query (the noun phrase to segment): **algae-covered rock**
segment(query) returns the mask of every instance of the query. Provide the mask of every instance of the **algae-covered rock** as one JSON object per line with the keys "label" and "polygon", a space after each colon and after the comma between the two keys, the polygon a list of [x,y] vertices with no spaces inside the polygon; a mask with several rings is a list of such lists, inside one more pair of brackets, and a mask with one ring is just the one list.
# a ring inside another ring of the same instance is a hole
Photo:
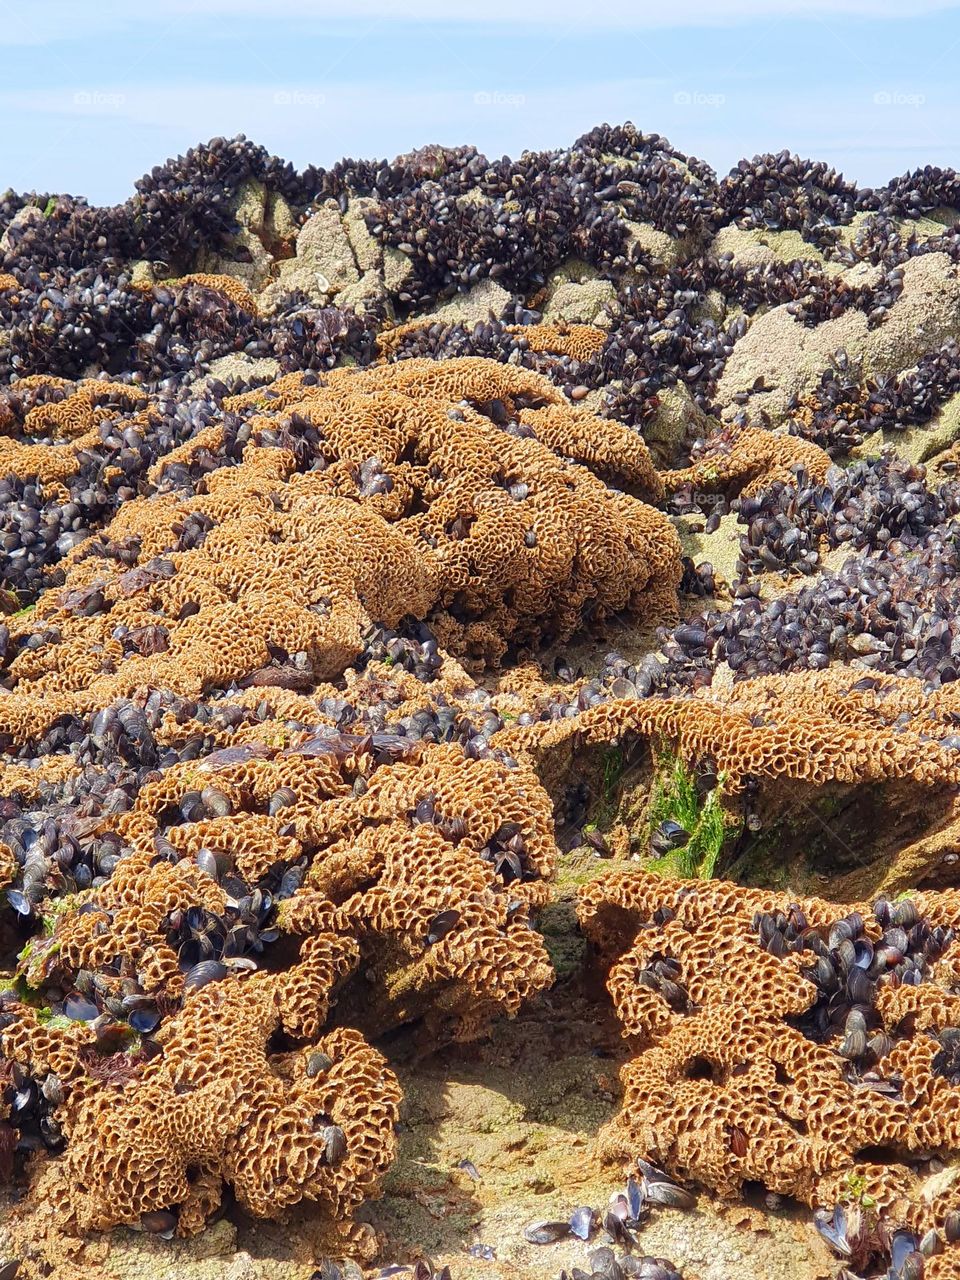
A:
{"label": "algae-covered rock", "polygon": [[581,259],[571,258],[564,262],[549,276],[546,287],[546,297],[542,309],[544,320],[550,322],[583,323],[608,328],[611,320],[608,309],[616,300],[616,289],[610,281],[602,280],[594,267]]}
{"label": "algae-covered rock", "polygon": [[574,905],[570,902],[558,901],[549,905],[541,911],[536,927],[542,936],[558,982],[571,977],[581,969],[586,955],[586,944],[578,929]]}
{"label": "algae-covered rock", "polygon": [[730,512],[721,516],[717,528],[709,533],[691,528],[694,522],[688,517],[679,517],[674,522],[680,537],[683,551],[697,566],[708,561],[713,567],[715,576],[731,585],[738,580],[737,562],[740,552],[740,538],[744,531],[744,526],[738,523],[738,513]]}
{"label": "algae-covered rock", "polygon": [[156,281],[153,265],[149,260],[141,259],[133,262],[129,267],[130,281],[133,286],[153,285]]}
{"label": "algae-covered rock", "polygon": [[9,221],[0,239],[0,253],[7,253],[14,247],[18,234],[30,227],[42,224],[44,217],[44,213],[37,205],[27,204],[16,212]]}
{"label": "algae-covered rock", "polygon": [[296,257],[279,262],[277,278],[264,292],[260,307],[266,310],[274,308],[283,296],[295,290],[302,292],[309,299],[319,305],[329,304],[345,287],[359,283],[360,273],[336,201],[329,200],[317,207],[301,229],[296,241]]}
{"label": "algae-covered rock", "polygon": [[209,369],[210,376],[228,384],[237,379],[250,384],[255,384],[269,382],[280,374],[280,366],[278,361],[270,357],[253,358],[242,353],[232,353],[211,362]]}
{"label": "algae-covered rock", "polygon": [[233,205],[233,217],[238,226],[237,232],[226,239],[227,251],[206,247],[198,254],[194,266],[197,271],[231,276],[240,280],[254,293],[260,292],[270,277],[274,259],[265,242],[268,204],[268,194],[265,185],[253,179],[248,179],[240,187]]}
{"label": "algae-covered rock", "polygon": [[880,430],[864,438],[862,444],[851,451],[854,456],[867,458],[875,456],[886,448],[890,448],[901,458],[915,464],[926,463],[954,444],[960,437],[960,391],[948,399],[930,422],[905,429],[901,431]]}
{"label": "algae-covered rock", "polygon": [[430,314],[429,321],[453,324],[461,324],[468,329],[479,323],[484,323],[492,316],[500,318],[511,299],[511,295],[493,280],[484,280],[464,294],[456,296]]}
{"label": "algae-covered rock", "polygon": [[355,197],[348,202],[347,210],[343,217],[343,226],[351,247],[358,269],[362,272],[383,269],[383,246],[369,231],[366,221],[366,214],[377,209],[376,201],[368,197]]}
{"label": "algae-covered rock", "polygon": [[681,384],[661,389],[657,393],[658,404],[654,414],[643,424],[643,436],[648,445],[659,445],[666,464],[672,461],[671,454],[682,446],[691,434],[702,436],[706,433],[709,420],[694,402],[689,390]]}
{"label": "algae-covered rock", "polygon": [[754,318],[747,333],[737,344],[719,381],[716,398],[726,418],[738,413],[745,406],[751,418],[764,410],[774,422],[784,419],[790,399],[811,392],[840,349],[861,366],[865,375],[893,374],[914,365],[920,357],[960,331],[960,272],[945,254],[933,253],[912,258],[903,265],[904,283],[902,293],[890,307],[884,322],[871,330],[865,312],[852,307],[838,317],[809,328],[789,313],[786,303]]}
{"label": "algae-covered rock", "polygon": [[110,1250],[105,1265],[105,1274],[118,1280],[263,1280],[263,1273],[247,1251],[238,1251],[236,1227],[225,1218],[210,1225],[202,1234],[188,1240],[164,1241],[146,1233],[123,1230],[115,1232],[110,1238]]}
{"label": "algae-covered rock", "polygon": [[676,237],[659,230],[650,224],[625,220],[627,250],[638,249],[648,257],[668,268],[674,267],[687,259],[696,250],[697,244],[696,238],[691,236]]}
{"label": "algae-covered rock", "polygon": [[559,285],[553,292],[543,311],[544,320],[591,324],[607,329],[611,323],[608,308],[616,300],[616,290],[610,281],[588,280],[581,283],[567,282]]}
{"label": "algae-covered rock", "polygon": [[270,190],[267,195],[263,222],[262,235],[273,250],[296,239],[298,227],[297,221],[290,206],[281,193]]}
{"label": "algae-covered rock", "polygon": [[379,305],[382,309],[385,316],[390,317],[394,312],[380,272],[372,269],[363,273],[359,280],[346,286],[336,296],[336,306],[348,309],[352,308],[361,313]]}
{"label": "algae-covered rock", "polygon": [[383,248],[383,260],[384,282],[386,288],[390,294],[401,294],[414,274],[414,264],[412,258],[393,246],[388,245]]}
{"label": "algae-covered rock", "polygon": [[814,245],[804,240],[799,232],[794,230],[773,231],[762,229],[746,229],[729,224],[718,231],[710,246],[710,252],[718,257],[728,253],[733,255],[734,265],[741,267],[761,267],[778,263],[787,263],[798,260],[824,265],[825,259],[821,251]]}

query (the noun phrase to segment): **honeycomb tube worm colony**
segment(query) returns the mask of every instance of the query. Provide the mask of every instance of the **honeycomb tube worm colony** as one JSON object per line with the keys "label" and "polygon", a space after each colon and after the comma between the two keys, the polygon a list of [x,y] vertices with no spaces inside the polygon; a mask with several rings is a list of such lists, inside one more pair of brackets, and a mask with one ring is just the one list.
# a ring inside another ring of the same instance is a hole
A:
{"label": "honeycomb tube worm colony", "polygon": [[6,193],[0,200],[0,1063],[0,1171],[17,1198],[0,1216],[0,1264],[71,1280],[76,1249],[119,1226],[161,1239],[203,1237],[223,1214],[316,1226],[334,1256],[415,1262],[423,1241],[395,1238],[370,1215],[409,1133],[401,1088],[437,1052],[454,1064],[503,1035],[506,1018],[563,1017],[574,999],[623,1035],[622,1100],[591,1130],[582,1168],[628,1183],[603,1213],[585,1204],[494,1245],[458,1238],[459,1259],[555,1276],[549,1247],[573,1240],[621,1251],[582,1262],[612,1280],[698,1274],[686,1256],[643,1260],[647,1209],[749,1200],[758,1187],[797,1213],[816,1275],[960,1275],[958,890],[960,860],[960,178],[930,166],[870,190],[787,152],[744,160],[724,178],[656,135],[604,124],[565,149],[491,162],[472,148],[429,147],[386,161],[297,170],[243,138],[214,140],[152,170],[123,204],[101,209],[73,196]]}

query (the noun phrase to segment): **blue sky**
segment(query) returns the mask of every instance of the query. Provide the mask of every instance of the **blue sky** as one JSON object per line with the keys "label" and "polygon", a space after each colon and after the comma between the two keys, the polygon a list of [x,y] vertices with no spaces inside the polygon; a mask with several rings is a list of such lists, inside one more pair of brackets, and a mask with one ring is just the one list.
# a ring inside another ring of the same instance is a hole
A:
{"label": "blue sky", "polygon": [[474,143],[490,157],[567,144],[596,123],[629,120],[725,172],[742,156],[784,148],[831,163],[862,184],[877,184],[920,163],[960,166],[960,0],[578,0],[337,0],[29,0],[0,0],[0,40],[5,72],[0,87],[0,188],[81,193],[100,204],[122,200],[139,174],[202,139],[242,132],[298,165],[331,163],[341,156],[389,156],[427,142]]}

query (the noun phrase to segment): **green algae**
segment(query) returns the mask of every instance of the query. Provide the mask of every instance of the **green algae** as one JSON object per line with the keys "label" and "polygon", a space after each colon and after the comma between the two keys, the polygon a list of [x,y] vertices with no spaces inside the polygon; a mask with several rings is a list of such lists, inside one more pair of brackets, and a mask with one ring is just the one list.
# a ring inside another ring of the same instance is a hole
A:
{"label": "green algae", "polygon": [[723,808],[722,800],[725,775],[721,772],[715,786],[704,796],[700,795],[694,778],[683,760],[666,751],[660,751],[657,774],[652,791],[648,817],[651,835],[665,821],[676,822],[690,834],[685,845],[655,860],[654,869],[669,875],[710,879],[715,876],[724,848],[734,831],[739,832],[739,824],[732,824]]}

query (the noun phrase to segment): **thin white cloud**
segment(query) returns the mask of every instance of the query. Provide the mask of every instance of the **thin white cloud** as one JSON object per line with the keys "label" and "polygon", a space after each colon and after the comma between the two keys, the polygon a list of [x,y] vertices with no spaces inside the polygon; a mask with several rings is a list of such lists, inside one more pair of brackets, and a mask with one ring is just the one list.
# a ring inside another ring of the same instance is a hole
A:
{"label": "thin white cloud", "polygon": [[[533,24],[573,22],[587,18],[591,26],[640,27],[668,27],[694,24],[715,25],[749,19],[832,14],[876,18],[904,18],[903,0],[688,0],[682,5],[667,5],[661,0],[607,0],[586,12],[582,0],[528,0],[521,6],[513,0],[486,0],[482,3],[451,4],[448,0],[354,0],[348,12],[352,18],[382,18],[411,21]],[[343,17],[342,4],[318,0],[162,0],[158,8],[187,14],[204,11],[261,14],[286,12],[329,19]],[[916,0],[910,7],[910,16],[959,7],[955,0]]]}
{"label": "thin white cloud", "polygon": [[664,133],[680,150],[697,155],[723,174],[742,156],[784,148],[830,163],[861,183],[876,184],[920,163],[955,163],[956,101],[949,83],[917,85],[887,80],[845,85],[837,92],[744,79],[713,82],[700,76],[604,81],[542,91],[503,81],[468,83],[455,90],[431,90],[371,83],[275,82],[268,84],[145,87],[143,83],[87,85],[28,93],[0,91],[0,113],[17,115],[45,145],[25,145],[4,164],[3,181],[20,189],[71,190],[105,204],[125,197],[142,171],[212,135],[243,133],[302,168],[311,163],[329,165],[342,156],[387,157],[426,143],[472,143],[490,157],[567,145],[598,122],[633,119],[639,127]]}
{"label": "thin white cloud", "polygon": [[[582,0],[528,0],[521,6],[513,0],[489,0],[452,4],[447,0],[353,0],[347,12],[352,19],[385,19],[420,22],[503,24],[555,24],[587,18],[590,24],[630,27],[656,27],[695,24],[719,24],[746,19],[814,14],[844,14],[869,18],[903,18],[903,0],[687,0],[683,5],[666,5],[660,0],[609,0],[586,13]],[[206,12],[262,15],[284,13],[327,20],[345,18],[343,4],[326,0],[159,0],[152,13],[195,14]],[[954,0],[917,0],[910,6],[910,15],[959,7]]]}
{"label": "thin white cloud", "polygon": [[686,0],[681,4],[666,4],[661,0],[608,0],[587,10],[582,0],[498,0],[352,0],[346,7],[341,0],[155,0],[150,6],[130,4],[128,0],[100,0],[94,3],[72,0],[6,0],[1,9],[0,44],[47,44],[60,40],[146,27],[171,27],[203,17],[285,19],[309,23],[312,30],[320,23],[354,27],[369,23],[479,24],[486,27],[513,26],[539,27],[556,33],[566,25],[638,30],[675,27],[714,26],[765,20],[850,17],[866,19],[902,19],[959,8],[960,0],[913,0],[906,15],[902,0]]}

